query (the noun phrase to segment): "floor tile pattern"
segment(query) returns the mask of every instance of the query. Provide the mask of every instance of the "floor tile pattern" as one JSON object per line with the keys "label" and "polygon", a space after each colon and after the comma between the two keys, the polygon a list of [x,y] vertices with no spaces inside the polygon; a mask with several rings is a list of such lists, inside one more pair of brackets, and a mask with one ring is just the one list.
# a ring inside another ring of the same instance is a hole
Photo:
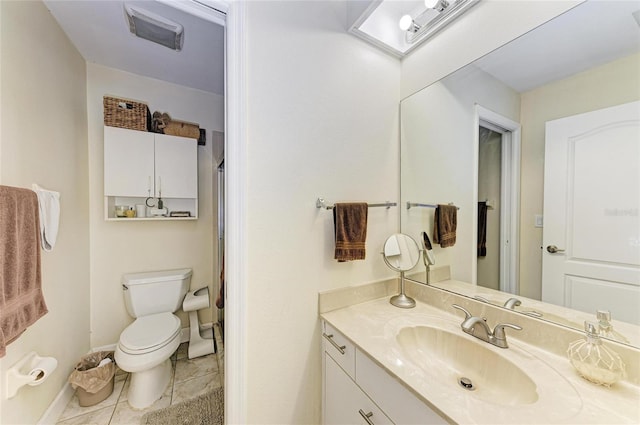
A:
{"label": "floor tile pattern", "polygon": [[85,407],[79,406],[77,396],[74,395],[59,419],[56,425],[131,425],[138,424],[142,416],[147,412],[163,408],[197,396],[224,384],[224,367],[223,344],[220,329],[214,323],[214,336],[217,346],[217,353],[193,359],[188,359],[188,343],[182,343],[172,357],[173,376],[166,390],[160,399],[151,406],[142,410],[133,409],[128,403],[127,399],[130,377],[128,373],[118,369],[116,374],[113,393],[105,400],[93,406]]}

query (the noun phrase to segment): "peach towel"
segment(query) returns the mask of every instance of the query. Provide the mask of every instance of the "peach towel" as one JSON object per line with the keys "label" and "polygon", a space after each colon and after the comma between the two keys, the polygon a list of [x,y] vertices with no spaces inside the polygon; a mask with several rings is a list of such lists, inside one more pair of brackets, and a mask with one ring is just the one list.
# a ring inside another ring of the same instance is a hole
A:
{"label": "peach towel", "polygon": [[48,312],[41,289],[40,230],[39,223],[39,207],[36,193],[31,190],[0,185],[0,358],[6,354],[6,346],[20,336],[23,331]]}

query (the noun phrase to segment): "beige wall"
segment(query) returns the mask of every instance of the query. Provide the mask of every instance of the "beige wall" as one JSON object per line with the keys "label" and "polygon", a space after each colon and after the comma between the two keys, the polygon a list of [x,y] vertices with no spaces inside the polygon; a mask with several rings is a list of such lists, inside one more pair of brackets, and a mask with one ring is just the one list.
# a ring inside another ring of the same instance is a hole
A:
{"label": "beige wall", "polygon": [[[1,83],[0,184],[30,188],[32,182],[61,193],[61,216],[57,243],[52,252],[42,252],[42,286],[49,312],[8,347],[6,357],[0,359],[0,424],[35,424],[63,386],[76,361],[89,350],[89,195],[87,160],[87,127],[85,61],[75,49],[41,2],[1,1],[0,5],[1,15]],[[54,373],[40,387],[23,387],[15,398],[6,401],[4,394],[6,371],[31,351],[56,358],[59,363]]]}
{"label": "beige wall", "polygon": [[340,263],[333,259],[334,239],[331,211],[315,209],[316,198],[322,196],[330,202],[357,201],[381,202],[398,199],[398,114],[400,65],[397,60],[345,32],[346,6],[344,2],[286,2],[252,2],[247,5],[248,80],[247,151],[248,168],[247,183],[247,302],[237,307],[246,311],[246,390],[247,422],[265,424],[320,424],[321,388],[320,334],[317,305],[318,291],[358,284],[395,275],[384,264],[379,253],[386,238],[398,230],[398,208],[369,210],[366,260]]}
{"label": "beige wall", "polygon": [[[208,285],[211,293],[218,289],[217,252],[217,185],[211,131],[224,131],[224,97],[140,76],[94,64],[87,64],[87,95],[89,155],[91,260],[91,346],[95,347],[116,343],[122,330],[133,320],[125,310],[120,280],[124,273],[189,267],[193,269],[192,290]],[[198,148],[199,219],[194,221],[166,221],[108,222],[104,220],[103,175],[103,97],[106,93],[147,102],[151,111],[168,112],[173,118],[197,123],[207,130],[207,144]],[[215,305],[200,317],[204,323],[213,321]],[[188,327],[187,315],[181,312],[184,327]]]}
{"label": "beige wall", "polygon": [[520,255],[520,295],[539,300],[541,296],[542,251],[542,228],[534,228],[534,215],[543,213],[544,136],[545,122],[547,121],[630,102],[640,99],[640,55],[636,54],[575,75],[566,79],[552,83],[522,94],[521,114],[522,134]]}

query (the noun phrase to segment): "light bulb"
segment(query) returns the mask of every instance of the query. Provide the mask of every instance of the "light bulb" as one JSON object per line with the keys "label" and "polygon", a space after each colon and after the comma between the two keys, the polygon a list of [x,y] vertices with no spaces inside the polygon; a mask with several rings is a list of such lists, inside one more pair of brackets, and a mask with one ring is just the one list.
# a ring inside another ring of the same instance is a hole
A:
{"label": "light bulb", "polygon": [[406,14],[408,15],[404,15],[400,18],[399,25],[400,29],[404,31],[408,30],[412,27],[413,23],[413,19],[410,15]]}
{"label": "light bulb", "polygon": [[426,8],[430,8],[431,9],[435,7],[438,4],[439,0],[425,0],[424,3]]}

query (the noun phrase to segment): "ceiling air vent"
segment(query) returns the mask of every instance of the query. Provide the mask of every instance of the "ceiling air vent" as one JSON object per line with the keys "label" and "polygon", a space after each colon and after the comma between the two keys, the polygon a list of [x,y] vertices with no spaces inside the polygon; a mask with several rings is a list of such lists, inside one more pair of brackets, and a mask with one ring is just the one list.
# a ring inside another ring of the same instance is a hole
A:
{"label": "ceiling air vent", "polygon": [[182,50],[184,35],[184,30],[182,25],[143,9],[124,4],[124,8],[131,33],[139,37],[156,43],[177,51]]}

